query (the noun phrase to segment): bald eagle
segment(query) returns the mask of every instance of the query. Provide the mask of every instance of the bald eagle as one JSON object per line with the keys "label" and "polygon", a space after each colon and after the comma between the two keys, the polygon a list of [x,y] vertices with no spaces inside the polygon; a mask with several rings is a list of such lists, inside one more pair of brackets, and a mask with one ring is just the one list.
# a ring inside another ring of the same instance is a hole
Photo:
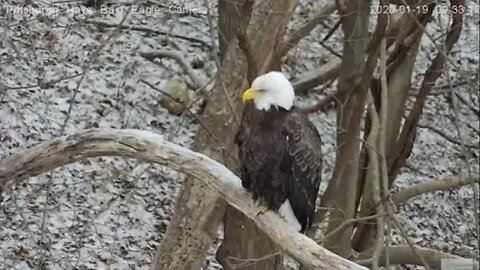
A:
{"label": "bald eagle", "polygon": [[321,179],[322,158],[321,151],[321,138],[316,128],[309,120],[306,114],[294,107],[293,103],[295,94],[291,84],[281,72],[270,72],[256,78],[249,89],[243,93],[242,100],[247,103],[235,141],[238,147],[241,166],[241,177],[243,187],[253,194],[253,198],[261,204],[263,211],[271,210],[276,211],[297,231],[304,232],[307,228],[311,227],[315,211],[315,204]]}

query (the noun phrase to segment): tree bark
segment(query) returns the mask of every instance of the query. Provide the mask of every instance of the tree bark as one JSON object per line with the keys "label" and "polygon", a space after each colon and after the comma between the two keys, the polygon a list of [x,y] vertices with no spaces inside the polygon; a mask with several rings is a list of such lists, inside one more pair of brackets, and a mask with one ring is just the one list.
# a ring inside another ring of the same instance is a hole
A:
{"label": "tree bark", "polygon": [[[151,269],[154,270],[201,269],[209,250],[217,236],[218,228],[225,212],[225,202],[219,198],[217,193],[202,182],[194,181],[191,177],[187,177],[176,203],[174,215],[168,226],[164,237],[156,253]],[[233,159],[237,157],[233,139],[239,124],[239,113],[242,107],[239,97],[240,91],[245,85],[245,75],[246,66],[233,34],[231,32],[235,30],[234,24],[221,28],[223,36],[229,38],[221,40],[229,42],[221,47],[222,53],[221,69],[218,70],[219,76],[209,97],[204,112],[200,118],[203,124],[197,135],[195,145],[196,150],[230,167],[235,167],[239,166]],[[219,16],[222,18],[229,17],[231,22],[239,19],[238,9],[227,4],[228,8]]]}
{"label": "tree bark", "polygon": [[219,55],[221,60],[223,60],[228,50],[229,45],[235,37],[235,32],[237,28],[238,24],[239,16],[238,9],[242,1],[241,1],[236,4],[234,2],[226,0],[218,0],[218,29],[219,51]]}
{"label": "tree bark", "polygon": [[[391,265],[400,264],[404,264],[423,265],[423,263],[413,251],[411,247],[407,245],[401,245],[397,246],[392,246],[388,247],[388,260]],[[451,254],[428,248],[416,247],[417,252],[425,259],[429,266],[435,269],[439,269],[441,266],[441,259],[460,259],[467,260],[467,259]],[[358,262],[363,265],[367,266],[371,266],[371,259],[366,259],[372,257],[373,249],[366,250],[368,251],[363,252],[358,255]],[[379,261],[379,266],[386,266],[386,253],[384,248],[380,254]]]}
{"label": "tree bark", "polygon": [[[271,211],[257,217],[257,213],[261,210],[251,199],[249,194],[242,188],[240,179],[224,166],[204,155],[167,141],[162,136],[149,131],[137,130],[105,129],[94,129],[82,131],[73,135],[62,137],[42,143],[4,160],[0,165],[0,192],[19,184],[26,179],[54,169],[60,166],[80,161],[90,157],[109,156],[125,156],[163,165],[192,176],[196,181],[208,186],[233,206],[254,222],[263,231],[283,250],[303,264],[313,269],[351,269],[366,270],[366,268],[338,256],[318,245],[311,239],[295,231],[277,214]],[[182,254],[176,253],[175,255],[180,259]]]}
{"label": "tree bark", "polygon": [[[344,34],[344,48],[337,93],[337,145],[339,149],[336,158],[336,163],[331,181],[324,195],[325,206],[331,208],[329,222],[326,233],[332,232],[346,219],[353,218],[356,208],[357,179],[360,149],[360,130],[359,126],[352,128],[352,118],[360,112],[355,111],[356,104],[359,100],[358,82],[357,78],[362,74],[358,73],[364,70],[368,36],[368,23],[370,11],[370,1],[337,0],[337,7],[342,17],[341,21]],[[353,226],[348,226],[343,230],[335,233],[325,241],[325,246],[334,252],[347,258],[351,251],[351,236]]]}
{"label": "tree bark", "polygon": [[235,269],[236,270],[253,270],[282,269],[283,263],[283,257],[278,246],[271,241],[265,233],[258,228],[255,222],[233,207],[227,206],[224,223],[224,239],[216,254],[216,258],[222,265],[225,270]]}
{"label": "tree bark", "polygon": [[[415,57],[418,50],[419,43],[425,27],[435,7],[435,3],[428,2],[429,9],[427,13],[419,13],[418,17],[404,16],[402,25],[405,25],[405,31],[400,31],[395,49],[392,53],[388,74],[389,86],[389,91],[395,91],[390,95],[391,99],[387,102],[389,110],[395,113],[389,113],[389,119],[387,123],[386,150],[386,157],[390,166],[389,171],[389,185],[391,185],[396,176],[410,154],[412,149],[416,132],[418,121],[421,115],[424,103],[437,78],[441,75],[445,61],[445,56],[449,53],[459,36],[464,15],[453,12],[452,18],[453,18],[445,43],[444,51],[438,53],[425,74],[419,94],[411,111],[400,132],[400,127],[402,118],[405,111],[405,104],[410,86],[410,78],[413,70]],[[375,224],[360,224],[357,228],[353,240],[354,248],[358,251],[364,251],[372,246],[372,236],[375,232]],[[375,204],[371,198],[363,194],[361,210],[360,216],[368,216],[374,214],[373,208]],[[459,5],[464,5],[461,0]]]}
{"label": "tree bark", "polygon": [[[403,52],[399,53],[396,60],[401,62],[394,68],[391,67],[388,73],[388,102],[387,107],[389,108],[388,119],[386,129],[385,146],[387,159],[392,155],[401,125],[401,121],[405,111],[405,103],[407,99],[411,84],[411,78],[421,38],[421,34],[411,36],[406,33],[400,32],[397,38],[399,44],[405,44],[407,38],[413,39],[413,43],[409,47],[403,48]],[[357,251],[363,251],[372,247],[375,235],[375,224],[360,223],[357,227],[352,239],[352,246]],[[370,196],[365,191],[369,190],[368,185],[364,189],[364,193],[360,195],[363,198],[361,204],[360,216],[367,216],[375,214],[375,204]],[[402,20],[402,25],[407,25],[414,22],[410,14],[404,14]],[[405,27],[405,31],[410,27]]]}
{"label": "tree bark", "polygon": [[298,77],[299,78],[292,82],[296,94],[305,93],[310,90],[319,85],[327,81],[335,79],[339,74],[341,63],[341,59],[336,58],[319,67],[307,72]]}
{"label": "tree bark", "polygon": [[[279,1],[271,0],[260,2],[254,8],[252,14],[252,22],[240,20],[241,27],[248,27],[247,31],[238,33],[242,42],[247,44],[242,44],[242,52],[247,57],[249,78],[250,82],[255,77],[271,70],[280,70],[281,58],[274,57],[286,30],[286,26],[290,19],[294,9],[297,4],[298,0],[289,0]],[[249,270],[274,270],[283,269],[282,256],[277,246],[257,227],[253,221],[234,208],[227,206],[224,222],[224,239],[216,254],[216,258],[226,270],[234,269]],[[246,13],[241,17],[248,17]]]}

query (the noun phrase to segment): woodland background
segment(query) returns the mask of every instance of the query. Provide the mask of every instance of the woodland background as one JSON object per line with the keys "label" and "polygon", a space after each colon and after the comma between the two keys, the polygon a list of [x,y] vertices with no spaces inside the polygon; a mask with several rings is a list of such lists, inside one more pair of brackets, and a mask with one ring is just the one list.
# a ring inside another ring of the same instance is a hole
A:
{"label": "woodland background", "polygon": [[[109,7],[125,7],[110,14],[102,14],[99,1],[26,1],[4,0],[0,5],[0,161],[37,143],[91,128],[123,128],[149,130],[163,135],[172,142],[200,151],[235,170],[232,141],[241,113],[240,93],[252,78],[268,69],[282,69],[296,86],[298,107],[309,108],[311,119],[322,135],[324,159],[322,194],[337,168],[343,155],[359,157],[352,167],[361,168],[366,156],[374,154],[366,147],[354,154],[345,149],[359,149],[360,140],[337,134],[337,123],[359,116],[357,132],[374,130],[372,115],[382,124],[381,93],[381,35],[382,18],[364,1],[264,1],[149,1],[110,3]],[[223,269],[249,269],[280,269],[278,250],[251,224],[246,225],[249,237],[259,239],[254,250],[245,236],[233,234],[244,217],[228,206],[207,186],[167,167],[121,157],[97,157],[55,169],[2,191],[0,203],[0,269],[149,269],[155,261],[157,269]],[[404,148],[396,168],[393,184],[386,189],[386,196],[416,184],[437,180],[478,179],[479,139],[479,1],[466,1],[466,13],[448,14],[450,6],[460,1],[439,1],[431,16],[424,20],[401,21],[396,30],[389,26],[384,29],[394,45],[387,51],[388,67],[396,64],[405,70],[395,75],[402,94],[387,103],[389,113],[399,104],[407,110],[396,113],[398,125],[418,122]],[[343,221],[372,213],[355,213],[349,200],[361,194],[376,202],[375,194],[361,193],[362,177],[357,175],[339,175],[332,193],[344,199],[341,215],[330,212],[330,224],[312,236],[330,250],[354,261],[369,259],[356,256],[358,252],[375,249],[376,231],[371,220],[390,224],[386,239],[389,245],[415,245],[469,258],[478,255],[478,223],[475,219],[475,192],[471,185],[422,194],[392,208],[385,201],[372,207],[378,212],[392,210],[398,219],[398,225],[385,215],[355,223]],[[445,55],[442,72],[431,90],[422,92],[426,72],[441,54]],[[462,15],[463,24],[458,39],[450,50],[443,48],[450,26],[458,17]],[[10,6],[58,7],[55,13],[15,13]],[[425,97],[425,102],[415,121],[408,120],[417,101]],[[185,112],[175,101],[164,99],[169,93],[177,94],[189,107]],[[133,3],[139,7],[158,7],[160,12],[146,14],[129,8]],[[362,225],[368,232],[351,241],[351,227]],[[355,114],[356,104],[361,104],[362,96],[369,105],[369,113]],[[177,14],[171,6],[199,10],[199,14]],[[345,94],[354,84],[361,88],[350,100]],[[353,18],[350,11],[359,9],[371,14]],[[414,29],[404,38],[397,30],[410,28]],[[351,116],[337,122],[340,110]],[[85,7],[82,14],[71,12],[72,7]],[[370,55],[374,62],[371,69],[364,67]],[[287,259],[285,267],[295,269],[297,264]],[[353,44],[350,51],[342,49],[349,40]],[[226,210],[228,223],[219,226]],[[396,45],[398,57],[388,58]],[[407,258],[417,258],[413,252],[405,252]],[[352,31],[351,39],[345,38],[344,31]],[[356,142],[349,148],[344,146],[344,142]],[[365,134],[364,141],[376,142]],[[376,172],[370,161],[369,173]],[[372,1],[371,7],[379,6],[379,1]],[[409,264],[406,269],[423,268]],[[383,176],[369,176],[380,181]],[[365,90],[373,88],[371,97]],[[224,246],[216,252],[225,237]],[[410,155],[408,142],[413,143]],[[322,240],[327,233],[331,239]]]}

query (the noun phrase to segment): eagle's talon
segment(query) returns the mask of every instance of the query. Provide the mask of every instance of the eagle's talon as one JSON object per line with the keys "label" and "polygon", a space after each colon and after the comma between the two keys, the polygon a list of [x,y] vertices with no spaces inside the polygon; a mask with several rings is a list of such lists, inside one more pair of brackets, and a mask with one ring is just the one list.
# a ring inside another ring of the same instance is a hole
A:
{"label": "eagle's talon", "polygon": [[265,205],[264,204],[261,208],[261,210],[257,213],[257,217],[258,216],[262,214],[265,214],[269,209],[269,207]]}

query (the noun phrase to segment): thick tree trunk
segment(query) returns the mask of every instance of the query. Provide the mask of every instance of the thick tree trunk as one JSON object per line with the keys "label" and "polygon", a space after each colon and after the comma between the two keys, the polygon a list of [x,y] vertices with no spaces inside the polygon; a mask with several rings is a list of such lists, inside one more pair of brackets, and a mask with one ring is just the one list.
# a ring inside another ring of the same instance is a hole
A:
{"label": "thick tree trunk", "polygon": [[218,0],[218,29],[219,51],[220,58],[222,61],[227,53],[230,42],[234,39],[236,39],[236,32],[238,25],[239,15],[238,10],[240,5],[243,1],[240,1],[236,4],[228,0]]}
{"label": "thick tree trunk", "polygon": [[[152,264],[152,269],[157,270],[177,269],[194,270],[201,269],[209,250],[217,236],[218,227],[224,215],[225,209],[225,202],[219,198],[217,193],[200,181],[194,181],[191,177],[187,177],[177,201],[174,215],[169,225]],[[246,65],[236,41],[230,32],[235,30],[234,24],[230,24],[229,28],[221,28],[226,32],[228,46],[222,41],[222,61],[218,79],[212,93],[209,97],[205,110],[201,118],[203,125],[197,135],[195,149],[230,167],[237,167],[235,147],[233,143],[234,136],[238,128],[240,114],[242,106],[239,98],[240,92],[245,86],[245,77]],[[229,14],[223,13],[219,17],[228,17],[232,22],[239,19],[238,9],[231,7],[224,10]]]}
{"label": "thick tree trunk", "polygon": [[[352,130],[352,118],[360,112],[355,111],[356,103],[359,102],[358,80],[365,65],[365,58],[368,39],[368,23],[370,11],[370,1],[357,1],[351,0],[343,1],[337,0],[337,8],[342,16],[342,28],[345,36],[343,56],[338,86],[337,119],[337,144],[339,149],[337,153],[337,160],[331,182],[325,194],[326,206],[331,208],[329,222],[326,234],[330,233],[340,226],[345,219],[353,218],[356,210],[356,200],[359,158],[360,150],[360,124]],[[343,230],[338,232],[326,239],[325,246],[334,252],[345,257],[351,252],[351,242],[352,226],[348,226]]]}
{"label": "thick tree trunk", "polygon": [[[227,270],[233,269],[250,270],[272,270],[283,269],[282,256],[277,246],[261,231],[257,227],[254,222],[232,207],[228,206],[227,207],[224,223],[224,239],[217,253],[217,259],[223,266]],[[247,57],[251,57],[248,62],[248,73],[256,76],[271,70],[280,70],[281,59],[275,56],[276,49],[280,47],[280,43],[285,35],[286,27],[291,17],[292,13],[298,2],[297,0],[290,0],[278,1],[272,0],[260,2],[254,8],[248,31],[248,39],[249,45],[252,51],[248,51],[248,45],[243,49]]]}
{"label": "thick tree trunk", "polygon": [[256,224],[242,213],[231,206],[227,206],[224,224],[224,240],[216,255],[217,259],[222,265],[227,270],[233,269],[238,270],[257,270],[282,269],[283,262],[280,250],[261,230],[259,230]]}
{"label": "thick tree trunk", "polygon": [[[202,182],[187,177],[177,202],[175,212],[155,257],[152,269],[158,270],[175,269],[190,269],[194,270],[201,269],[210,248],[217,236],[218,226],[224,214],[225,203],[218,196],[216,192]],[[202,129],[198,133],[195,149],[222,163],[232,164],[230,156],[234,153],[233,138],[238,126],[234,114],[229,108],[225,108],[225,96],[217,86],[208,103],[202,119],[205,126],[212,134]],[[241,88],[241,84],[236,80],[226,80],[226,89],[230,89],[229,94],[231,100],[239,98],[232,93]],[[234,111],[239,111],[239,102],[235,101]],[[228,79],[227,74],[223,74],[224,79]]]}

